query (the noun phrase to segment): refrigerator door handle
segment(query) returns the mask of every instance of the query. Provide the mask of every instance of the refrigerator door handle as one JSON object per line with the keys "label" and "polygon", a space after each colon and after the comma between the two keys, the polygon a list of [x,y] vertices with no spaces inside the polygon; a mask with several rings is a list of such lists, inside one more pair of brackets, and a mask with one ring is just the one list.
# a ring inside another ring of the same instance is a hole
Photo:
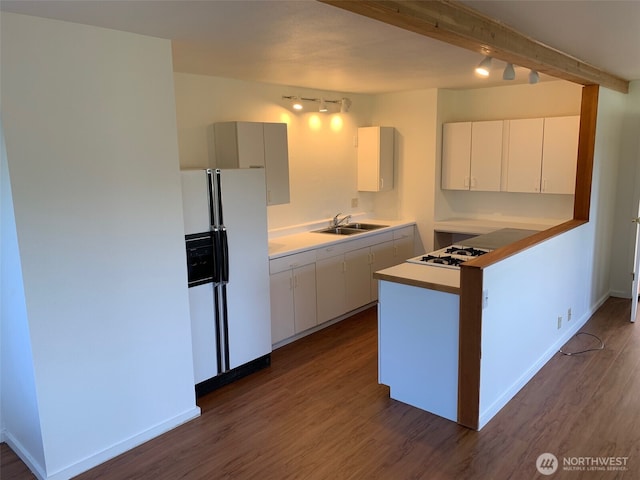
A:
{"label": "refrigerator door handle", "polygon": [[222,241],[220,228],[214,227],[212,236],[213,238],[214,260],[213,282],[216,284],[220,284],[223,280],[223,276],[224,262]]}
{"label": "refrigerator door handle", "polygon": [[221,276],[220,280],[223,284],[227,284],[229,281],[229,253],[227,232],[225,227],[223,226],[220,231],[221,237],[221,256],[222,254]]}

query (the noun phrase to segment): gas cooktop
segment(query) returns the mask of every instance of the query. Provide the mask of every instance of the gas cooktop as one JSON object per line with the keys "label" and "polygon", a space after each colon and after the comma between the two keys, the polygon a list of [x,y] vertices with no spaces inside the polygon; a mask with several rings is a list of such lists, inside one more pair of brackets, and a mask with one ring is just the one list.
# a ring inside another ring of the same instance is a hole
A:
{"label": "gas cooktop", "polygon": [[491,251],[492,250],[475,248],[456,244],[442,249],[431,252],[427,254],[412,258],[407,260],[407,262],[431,266],[450,268],[460,268],[460,264],[473,258],[475,258]]}

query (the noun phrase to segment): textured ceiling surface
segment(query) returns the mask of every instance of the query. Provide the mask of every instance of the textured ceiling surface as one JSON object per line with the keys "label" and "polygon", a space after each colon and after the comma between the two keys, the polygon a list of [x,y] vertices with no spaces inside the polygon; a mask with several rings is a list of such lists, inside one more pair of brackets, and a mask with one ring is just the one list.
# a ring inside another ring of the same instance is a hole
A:
{"label": "textured ceiling surface", "polygon": [[[504,63],[495,60],[490,79],[477,79],[471,72],[480,59],[478,54],[387,25],[313,0],[207,1],[175,0],[67,0],[25,1],[3,0],[0,7],[3,11],[33,15],[172,39],[175,71],[201,74],[343,92],[376,93],[438,87],[445,88],[468,88],[500,84]],[[464,3],[548,45],[629,80],[640,79],[640,1],[549,1],[468,1]],[[527,82],[528,70],[516,67],[516,82]]]}

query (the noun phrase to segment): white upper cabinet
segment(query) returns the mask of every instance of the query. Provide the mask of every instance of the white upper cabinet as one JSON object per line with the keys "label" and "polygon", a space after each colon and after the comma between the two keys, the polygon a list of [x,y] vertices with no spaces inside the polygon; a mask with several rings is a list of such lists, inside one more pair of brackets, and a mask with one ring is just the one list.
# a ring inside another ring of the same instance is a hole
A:
{"label": "white upper cabinet", "polygon": [[567,116],[508,121],[509,134],[506,190],[510,192],[533,192],[563,194],[573,194],[575,187],[579,125],[579,116]]}
{"label": "white upper cabinet", "polygon": [[217,168],[265,168],[265,172],[267,196],[267,205],[275,205],[290,202],[289,181],[287,124],[279,123],[245,122],[224,122],[214,124],[214,137]]}
{"label": "white upper cabinet", "polygon": [[505,122],[509,127],[507,164],[506,192],[540,192],[542,151],[544,118],[509,120]]}
{"label": "white upper cabinet", "polygon": [[267,187],[267,205],[285,204],[290,202],[289,172],[288,149],[287,126],[285,123],[264,123],[264,145],[265,171]]}
{"label": "white upper cabinet", "polygon": [[443,124],[443,144],[441,185],[443,189],[489,191],[500,191],[501,183],[503,132],[503,121],[464,122]]}
{"label": "white upper cabinet", "polygon": [[357,175],[357,191],[368,191],[375,192],[393,189],[394,151],[394,127],[358,127]]}
{"label": "white upper cabinet", "polygon": [[442,162],[441,185],[442,189],[459,190],[469,190],[470,174],[471,144],[471,122],[458,122],[456,123],[447,123],[443,125]]}
{"label": "white upper cabinet", "polygon": [[472,127],[470,174],[469,190],[488,191],[500,191],[501,182],[503,134],[503,120],[491,121],[473,122]]}
{"label": "white upper cabinet", "polygon": [[559,117],[545,118],[544,125],[543,151],[542,158],[542,174],[541,189],[543,193],[566,194],[574,194],[575,186],[580,116],[569,116],[567,117]]}

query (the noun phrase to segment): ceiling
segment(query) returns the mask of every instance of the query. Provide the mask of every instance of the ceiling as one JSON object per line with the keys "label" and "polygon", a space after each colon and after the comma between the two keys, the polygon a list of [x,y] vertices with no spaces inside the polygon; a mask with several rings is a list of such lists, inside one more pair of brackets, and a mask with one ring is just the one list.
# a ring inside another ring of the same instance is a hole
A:
{"label": "ceiling", "polygon": [[[477,79],[471,72],[481,58],[478,54],[312,0],[215,0],[203,1],[181,0],[1,0],[0,10],[99,26],[163,38],[172,39],[174,71],[184,72],[342,92],[375,93],[433,88],[470,88],[503,84],[502,71],[504,63],[494,60],[490,79]],[[582,0],[562,1],[516,0],[486,1],[476,0],[463,3],[543,43],[627,80],[640,79],[640,1]],[[516,67],[516,83],[526,83],[528,76],[528,69]],[[541,75],[543,81],[552,78]]]}

